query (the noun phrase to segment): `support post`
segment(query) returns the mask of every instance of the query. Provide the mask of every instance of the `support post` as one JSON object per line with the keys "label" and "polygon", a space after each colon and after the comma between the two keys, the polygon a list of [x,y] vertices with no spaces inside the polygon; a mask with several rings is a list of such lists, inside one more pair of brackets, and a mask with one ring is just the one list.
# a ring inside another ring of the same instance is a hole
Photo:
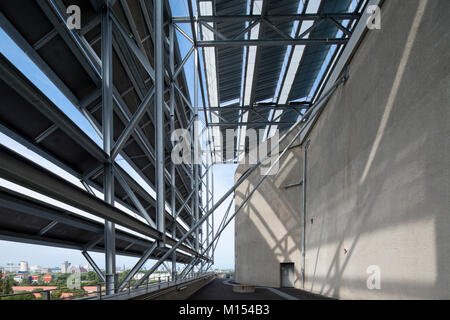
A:
{"label": "support post", "polygon": [[[174,25],[171,23],[169,27],[170,53],[170,72],[172,76],[172,80],[170,86],[170,133],[174,132],[175,128],[175,88],[174,86],[175,82],[175,78],[174,71],[175,73],[174,58],[174,40],[175,34]],[[175,189],[176,185],[175,176],[175,164],[172,160],[170,169],[171,171],[171,212],[174,222],[172,228],[172,238],[176,238],[176,208]],[[172,279],[176,279],[176,251],[174,251],[172,255],[172,269],[171,271],[172,275]],[[172,144],[172,148],[175,146]]]}
{"label": "support post", "polygon": [[[210,172],[208,167],[206,170],[206,194],[206,212],[210,211],[209,210],[209,198],[210,194],[209,185],[209,176]],[[209,216],[206,222],[206,242],[208,247],[209,247],[210,233],[210,218]],[[208,250],[206,254],[206,255],[210,261],[210,254],[209,256],[210,251]]]}
{"label": "support post", "polygon": [[[194,147],[194,160],[193,164],[194,168],[194,188],[195,192],[194,195],[194,218],[196,223],[199,218],[199,158],[198,123],[198,50],[199,49],[195,48],[194,55],[194,133],[193,137]],[[197,228],[195,232],[195,248],[196,252],[199,252],[199,228]]]}
{"label": "support post", "polygon": [[156,114],[155,118],[156,126],[156,201],[157,230],[161,233],[162,239],[158,245],[162,247],[165,246],[165,204],[164,159],[164,72],[164,60],[163,56],[164,52],[163,33],[163,11],[164,1],[154,0],[155,12],[155,64],[155,106]]}
{"label": "support post", "polygon": [[[211,170],[211,178],[212,182],[211,189],[212,189],[211,196],[211,206],[214,207],[214,176],[213,165],[212,163]],[[214,214],[211,215],[212,225],[212,243],[214,240]],[[212,265],[214,265],[214,255],[215,251],[213,248],[212,253],[211,261],[212,259]],[[208,211],[209,213],[209,208]]]}
{"label": "support post", "polygon": [[301,249],[302,254],[301,259],[301,270],[302,288],[306,287],[305,286],[305,254],[306,256],[305,248],[306,234],[305,236],[306,228],[306,174],[307,154],[307,150],[310,144],[310,139],[304,144],[303,159],[303,167],[302,172],[303,170],[302,191],[302,220]]}
{"label": "support post", "polygon": [[[101,30],[102,34],[101,41],[102,71],[102,103],[103,107],[102,112],[102,121],[103,149],[110,158],[113,144],[113,112],[112,89],[113,85],[112,68],[112,24],[109,3],[106,3],[101,12],[102,25]],[[109,221],[105,221],[104,231],[105,235],[105,259],[106,273],[105,277],[106,291],[107,295],[113,294],[115,290],[115,224]],[[104,166],[104,200],[109,204],[114,205],[114,180],[113,165],[109,157],[109,161]]]}

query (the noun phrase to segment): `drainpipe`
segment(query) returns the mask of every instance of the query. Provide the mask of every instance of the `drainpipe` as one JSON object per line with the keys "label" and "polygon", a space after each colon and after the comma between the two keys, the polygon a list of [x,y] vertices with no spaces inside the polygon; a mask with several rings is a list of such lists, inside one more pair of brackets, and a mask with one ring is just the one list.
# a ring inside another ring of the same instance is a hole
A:
{"label": "drainpipe", "polygon": [[302,220],[301,243],[301,250],[302,254],[301,261],[301,270],[302,284],[302,288],[305,288],[305,242],[306,220],[306,174],[307,154],[307,150],[310,144],[310,139],[305,144],[303,152],[303,169],[302,192],[302,214],[301,220]]}

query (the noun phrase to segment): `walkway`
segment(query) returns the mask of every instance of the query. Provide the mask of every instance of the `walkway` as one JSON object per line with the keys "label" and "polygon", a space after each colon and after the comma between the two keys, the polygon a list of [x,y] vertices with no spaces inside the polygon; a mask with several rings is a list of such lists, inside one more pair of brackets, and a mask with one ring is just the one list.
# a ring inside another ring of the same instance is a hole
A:
{"label": "walkway", "polygon": [[277,288],[255,287],[255,293],[237,293],[233,292],[230,279],[223,279],[217,278],[191,296],[188,300],[327,300],[329,298],[292,288]]}

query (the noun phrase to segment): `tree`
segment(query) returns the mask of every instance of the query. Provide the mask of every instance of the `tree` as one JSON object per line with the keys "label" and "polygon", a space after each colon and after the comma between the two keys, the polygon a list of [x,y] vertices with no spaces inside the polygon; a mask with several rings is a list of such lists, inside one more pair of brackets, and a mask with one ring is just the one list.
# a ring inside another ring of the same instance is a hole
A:
{"label": "tree", "polygon": [[8,278],[3,281],[5,281],[3,285],[3,294],[11,294],[13,293],[11,281],[11,278]]}
{"label": "tree", "polygon": [[3,274],[1,270],[0,271],[0,295],[4,294],[3,293],[3,288],[4,284],[3,286],[4,281],[3,278]]}

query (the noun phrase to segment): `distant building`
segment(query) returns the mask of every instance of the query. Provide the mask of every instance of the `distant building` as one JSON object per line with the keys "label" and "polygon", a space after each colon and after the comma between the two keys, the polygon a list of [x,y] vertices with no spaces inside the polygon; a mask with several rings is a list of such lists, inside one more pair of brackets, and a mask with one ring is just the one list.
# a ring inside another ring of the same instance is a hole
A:
{"label": "distant building", "polygon": [[30,267],[30,272],[33,273],[40,273],[42,271],[42,267],[38,265],[35,265]]}
{"label": "distant building", "polygon": [[21,274],[17,274],[19,275],[15,275],[13,278],[13,280],[19,283],[23,282],[23,281],[25,277],[25,275]]}
{"label": "distant building", "polygon": [[21,261],[20,264],[19,268],[19,272],[26,273],[28,273],[29,269],[28,268],[28,262],[26,261]]}
{"label": "distant building", "polygon": [[51,269],[52,271],[52,273],[61,273],[61,268],[57,267]]}
{"label": "distant building", "polygon": [[74,265],[70,267],[66,273],[77,273],[81,272],[79,267]]}
{"label": "distant building", "polygon": [[53,279],[53,275],[49,274],[47,274],[43,276],[43,282],[48,283],[52,281]]}
{"label": "distant building", "polygon": [[69,272],[70,263],[67,261],[66,261],[62,264],[61,269],[61,273],[69,273],[70,271]]}
{"label": "distant building", "polygon": [[81,273],[86,273],[89,271],[84,267],[80,266],[79,269]]}
{"label": "distant building", "polygon": [[5,272],[12,273],[16,273],[19,269],[19,268],[16,264],[12,263],[7,263],[5,267]]}
{"label": "distant building", "polygon": [[39,276],[35,275],[36,276],[31,276],[31,283],[37,283],[39,282],[40,278]]}

